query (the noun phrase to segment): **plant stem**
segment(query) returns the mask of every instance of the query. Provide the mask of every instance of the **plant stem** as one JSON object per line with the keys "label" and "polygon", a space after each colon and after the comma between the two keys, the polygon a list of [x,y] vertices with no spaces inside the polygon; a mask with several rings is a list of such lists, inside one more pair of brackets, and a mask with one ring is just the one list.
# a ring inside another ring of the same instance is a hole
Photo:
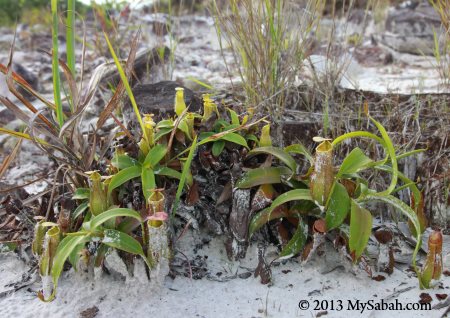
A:
{"label": "plant stem", "polygon": [[52,22],[52,64],[53,82],[54,100],[55,98],[56,114],[57,120],[60,128],[63,126],[64,122],[61,98],[60,89],[60,75],[59,71],[58,50],[58,29],[59,25],[58,12],[58,0],[51,0]]}
{"label": "plant stem", "polygon": [[75,4],[76,0],[68,0],[67,23],[66,35],[67,51],[67,63],[74,79],[76,74],[75,65]]}

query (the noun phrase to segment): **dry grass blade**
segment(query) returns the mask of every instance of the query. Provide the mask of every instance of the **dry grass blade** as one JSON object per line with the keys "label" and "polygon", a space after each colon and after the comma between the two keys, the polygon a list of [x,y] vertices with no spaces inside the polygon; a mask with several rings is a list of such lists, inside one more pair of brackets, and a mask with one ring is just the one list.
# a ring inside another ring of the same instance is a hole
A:
{"label": "dry grass blade", "polygon": [[[12,73],[12,65],[14,50],[15,43],[16,33],[15,33],[12,44],[10,49],[9,58],[7,66],[6,79],[7,85],[11,93],[15,95],[28,109],[34,113],[37,113],[37,109],[26,99],[23,96],[23,95],[18,92],[14,86],[13,78]],[[46,117],[41,114],[40,113],[39,117],[48,127],[51,131],[55,131],[54,126]]]}
{"label": "dry grass blade", "polygon": [[112,114],[110,114],[113,119],[116,123],[127,136],[129,138],[132,140],[134,140],[134,136],[131,133],[114,114],[110,113]]}
{"label": "dry grass blade", "polygon": [[23,139],[21,138],[19,138],[19,139],[14,147],[12,151],[9,155],[7,155],[0,167],[0,179],[2,179],[5,173],[9,167],[16,157],[19,152]]}
{"label": "dry grass blade", "polygon": [[[29,83],[18,74],[12,71],[11,73],[12,75],[13,81],[25,90],[30,94],[34,96],[42,102],[47,106],[53,110],[55,110],[56,106],[41,95],[33,89]],[[8,71],[8,69],[4,64],[0,63],[0,72],[6,75],[7,75]]]}

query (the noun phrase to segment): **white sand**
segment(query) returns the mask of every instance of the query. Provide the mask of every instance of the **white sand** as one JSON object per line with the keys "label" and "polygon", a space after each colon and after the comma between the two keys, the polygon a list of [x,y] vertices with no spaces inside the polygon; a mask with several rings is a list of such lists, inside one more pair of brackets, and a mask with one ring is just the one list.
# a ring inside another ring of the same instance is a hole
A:
{"label": "white sand", "polygon": [[[273,267],[274,284],[270,287],[261,284],[258,278],[251,277],[246,279],[237,278],[224,282],[211,281],[206,278],[195,280],[179,276],[174,280],[167,277],[163,286],[159,288],[151,283],[128,277],[125,281],[105,275],[99,278],[89,279],[87,274],[74,273],[73,270],[63,274],[58,289],[57,297],[52,303],[43,303],[32,293],[24,289],[4,298],[0,299],[0,317],[78,317],[81,311],[96,305],[99,310],[97,317],[297,317],[315,317],[319,311],[313,310],[314,301],[334,301],[335,306],[341,300],[344,308],[341,312],[328,310],[328,317],[440,317],[446,309],[427,311],[366,311],[362,313],[355,311],[347,311],[348,300],[372,301],[379,302],[385,297],[387,302],[397,299],[402,304],[418,302],[420,293],[417,280],[398,270],[384,281],[378,282],[370,279],[365,272],[357,271],[357,275],[339,268],[327,274],[319,274],[327,269],[323,266],[333,266],[334,255],[330,254],[322,255],[321,260],[302,266],[295,261],[290,261],[286,264]],[[198,251],[198,255],[207,255],[208,270],[214,277],[217,272],[222,272],[221,278],[239,273],[247,272],[247,268],[255,269],[257,263],[256,250],[254,246],[250,248],[247,258],[240,263],[228,261],[221,239],[213,239],[208,245]],[[0,257],[0,291],[7,289],[3,287],[6,283],[18,280],[26,268],[14,254]],[[189,234],[180,243],[180,249],[192,259],[195,255],[192,250],[198,239]],[[426,291],[433,297],[432,306],[438,304],[435,293],[449,293],[450,277],[443,277],[443,289],[432,289]],[[309,310],[300,310],[298,304],[300,300],[308,300],[311,306]],[[397,291],[410,289],[396,296],[390,297]],[[30,287],[36,291],[40,285],[34,284]]]}

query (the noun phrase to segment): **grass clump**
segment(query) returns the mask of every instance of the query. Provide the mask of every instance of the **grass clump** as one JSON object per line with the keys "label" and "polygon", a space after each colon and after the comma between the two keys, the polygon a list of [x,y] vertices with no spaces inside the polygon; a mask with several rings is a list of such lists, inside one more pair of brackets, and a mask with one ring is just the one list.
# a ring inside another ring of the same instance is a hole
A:
{"label": "grass clump", "polygon": [[219,9],[218,3],[214,0],[214,11],[216,23],[216,28],[222,49],[226,49],[224,42],[231,49],[246,96],[248,105],[264,109],[276,122],[280,121],[290,93],[294,88],[296,80],[307,52],[307,37],[316,25],[323,1],[307,1],[299,16],[292,14],[295,10],[290,10],[290,2],[283,0],[252,1],[248,0],[232,0],[226,9]]}

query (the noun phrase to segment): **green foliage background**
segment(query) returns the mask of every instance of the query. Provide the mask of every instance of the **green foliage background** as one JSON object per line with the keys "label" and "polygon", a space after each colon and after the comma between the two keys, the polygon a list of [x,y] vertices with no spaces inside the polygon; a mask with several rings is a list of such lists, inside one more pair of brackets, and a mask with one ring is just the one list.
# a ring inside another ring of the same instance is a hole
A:
{"label": "green foliage background", "polygon": [[[13,25],[17,22],[38,23],[34,20],[42,20],[39,22],[44,23],[49,20],[45,18],[50,16],[50,0],[0,0],[0,26],[9,26]],[[76,2],[77,12],[84,13],[89,7],[78,1]],[[60,1],[60,8],[61,12],[65,11],[67,7],[66,1]],[[34,21],[21,21],[24,20],[29,20],[30,18]]]}

